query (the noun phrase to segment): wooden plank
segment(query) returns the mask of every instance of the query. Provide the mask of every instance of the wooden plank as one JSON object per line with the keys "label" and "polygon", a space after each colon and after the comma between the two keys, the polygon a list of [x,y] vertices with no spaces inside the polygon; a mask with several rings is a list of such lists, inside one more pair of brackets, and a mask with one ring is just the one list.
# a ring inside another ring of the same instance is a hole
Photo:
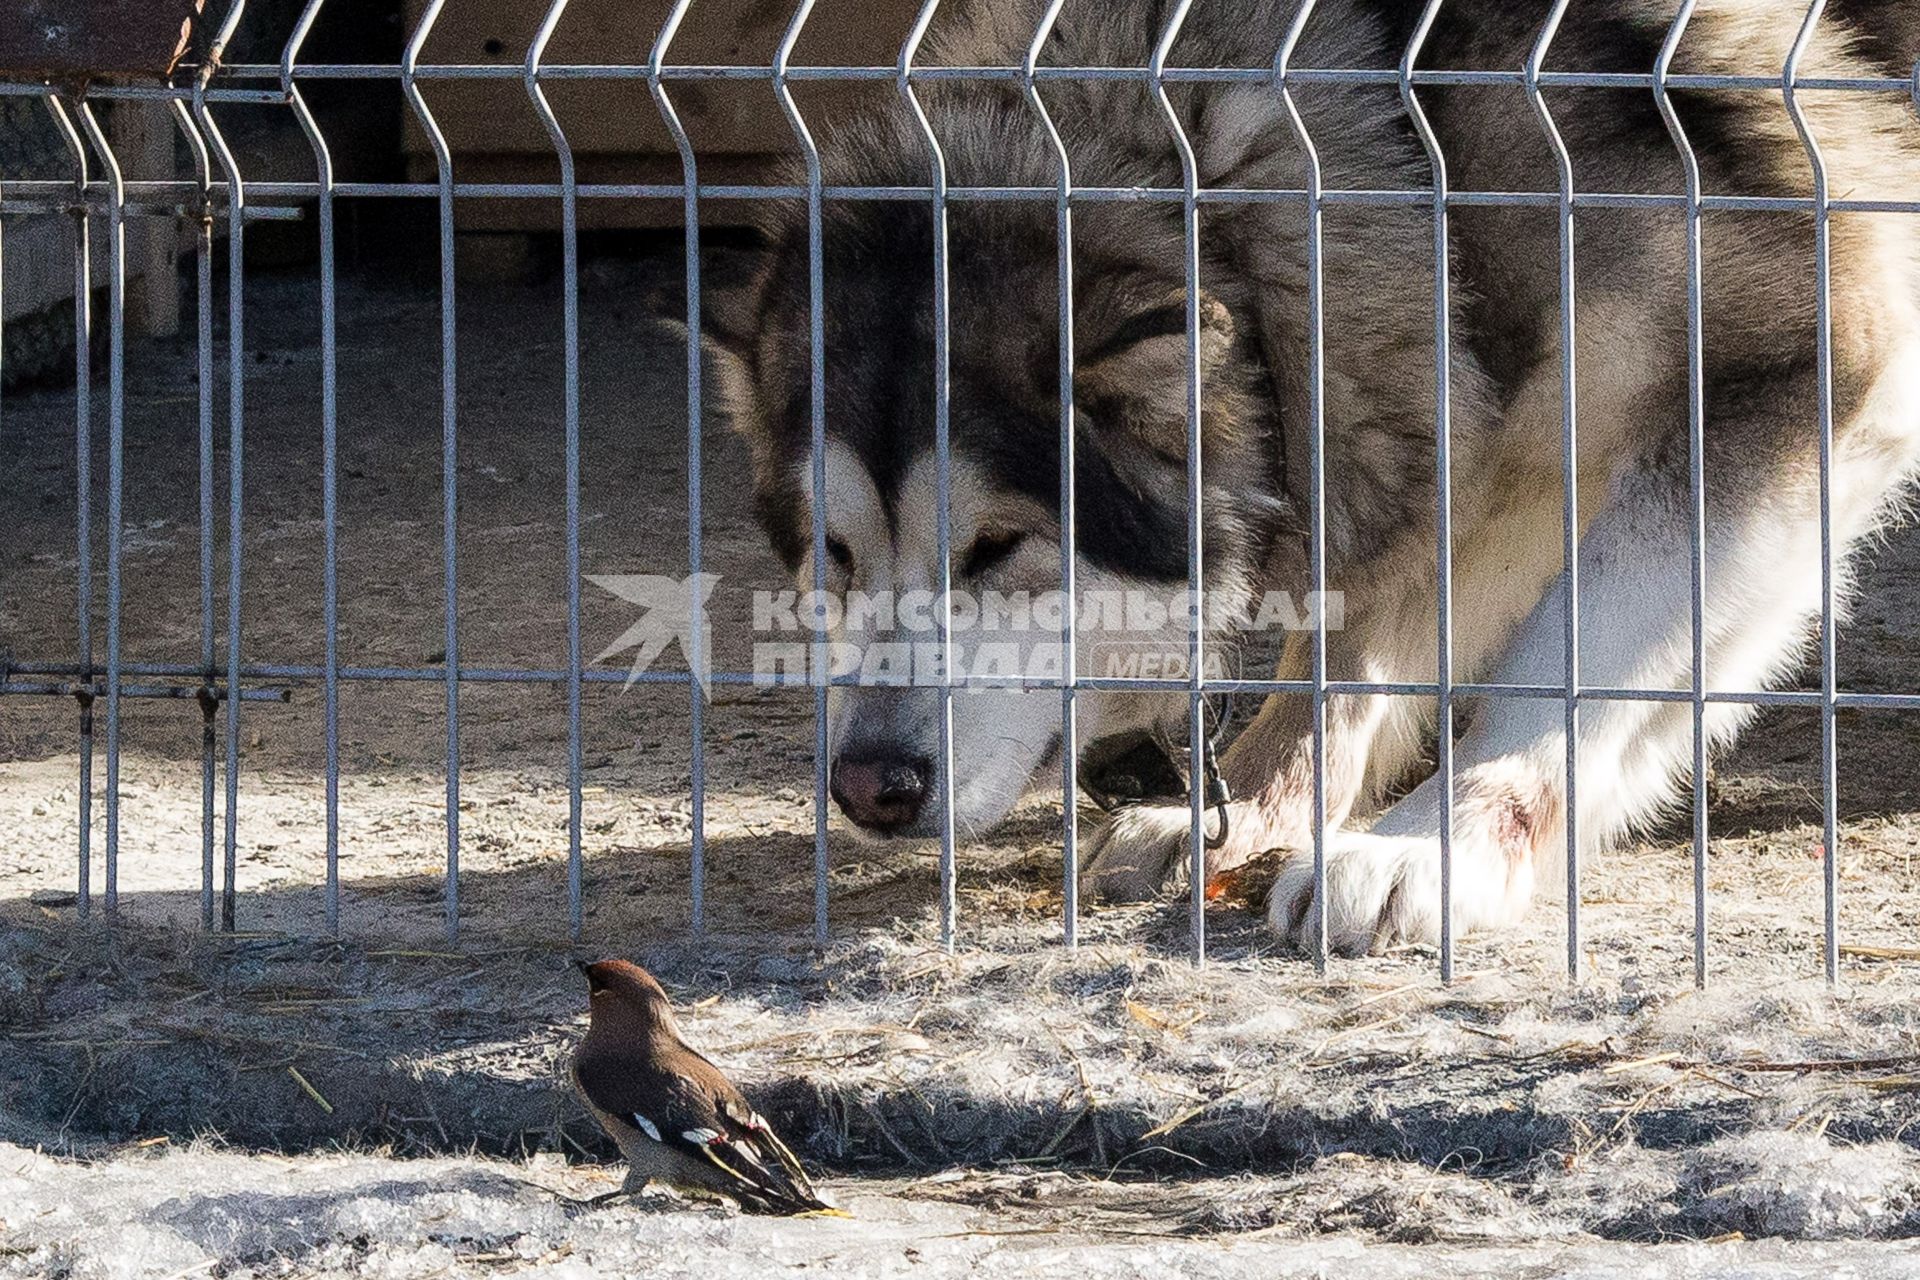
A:
{"label": "wooden plank", "polygon": [[[673,153],[672,141],[642,79],[550,82],[546,88],[577,155]],[[793,137],[769,81],[681,82],[671,88],[676,105],[700,155],[754,155],[790,149]],[[552,156],[551,143],[518,82],[469,80],[432,82],[425,95],[453,150]],[[702,0],[694,5],[671,53],[675,64],[769,66],[794,10],[791,0]],[[913,0],[820,0],[794,56],[801,65],[891,65],[918,9]],[[547,51],[547,62],[644,67],[653,38],[670,8],[668,0],[574,0]],[[423,52],[423,62],[520,65],[544,10],[517,0],[471,0],[446,8]],[[824,119],[873,100],[893,100],[892,83],[804,83],[795,85],[795,97],[810,119]],[[409,155],[431,154],[425,136],[408,112],[403,145]],[[425,0],[406,0],[409,31],[424,11]]]}
{"label": "wooden plank", "polygon": [[0,6],[0,78],[68,80],[106,74],[161,78],[169,76],[190,47],[204,0],[8,0]]}
{"label": "wooden plank", "polygon": [[[548,81],[545,89],[573,147],[581,182],[674,183],[681,177],[680,160],[643,78]],[[480,182],[556,181],[558,170],[550,139],[516,80],[433,80],[423,91],[449,143],[460,180]],[[768,80],[681,82],[672,86],[673,99],[697,151],[703,182],[766,183],[799,154],[789,125]],[[819,0],[794,56],[798,65],[891,66],[919,8],[916,0]],[[698,0],[671,52],[674,64],[769,66],[793,14],[793,0]],[[548,63],[642,67],[672,0],[574,0],[547,50]],[[545,9],[516,0],[467,0],[445,8],[421,56],[428,63],[520,65]],[[832,119],[871,106],[883,108],[897,101],[893,82],[796,83],[795,99],[818,132]],[[557,200],[461,200],[455,214],[462,231],[542,231],[558,229]],[[594,200],[579,204],[582,228],[668,228],[681,224],[678,200]],[[410,180],[433,180],[435,169],[426,136],[410,111],[404,113],[402,145]],[[748,224],[752,210],[742,201],[706,201],[702,225],[722,229]],[[420,20],[427,0],[405,0],[408,31]]]}

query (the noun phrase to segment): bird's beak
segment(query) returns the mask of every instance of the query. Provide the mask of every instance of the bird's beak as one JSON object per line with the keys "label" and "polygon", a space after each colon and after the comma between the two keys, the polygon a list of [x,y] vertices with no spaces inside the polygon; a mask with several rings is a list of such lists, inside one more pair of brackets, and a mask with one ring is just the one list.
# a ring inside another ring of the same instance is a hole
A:
{"label": "bird's beak", "polygon": [[577,969],[584,975],[591,977],[591,967],[590,963],[582,959],[576,957],[572,962]]}

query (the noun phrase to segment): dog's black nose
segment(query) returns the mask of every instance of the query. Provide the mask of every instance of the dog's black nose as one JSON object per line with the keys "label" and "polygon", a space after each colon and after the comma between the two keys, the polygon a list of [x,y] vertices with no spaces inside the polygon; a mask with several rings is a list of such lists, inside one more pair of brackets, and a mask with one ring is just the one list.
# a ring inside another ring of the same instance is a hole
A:
{"label": "dog's black nose", "polygon": [[925,802],[932,774],[931,761],[925,758],[861,756],[836,759],[830,775],[830,791],[836,803],[851,820],[865,829],[891,835],[916,820]]}

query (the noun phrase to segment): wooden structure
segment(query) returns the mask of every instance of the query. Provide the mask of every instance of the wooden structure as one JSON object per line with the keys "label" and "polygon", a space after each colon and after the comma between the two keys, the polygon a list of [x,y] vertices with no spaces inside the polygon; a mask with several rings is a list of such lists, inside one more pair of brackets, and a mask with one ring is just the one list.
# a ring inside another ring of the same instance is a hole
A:
{"label": "wooden structure", "polygon": [[[642,77],[551,81],[545,86],[574,150],[582,182],[678,182],[682,164]],[[551,180],[558,171],[552,144],[517,79],[435,80],[424,92],[454,154],[457,176],[476,182]],[[765,179],[775,161],[798,152],[769,80],[674,82],[671,95],[696,147],[703,182],[747,182]],[[671,49],[675,65],[770,65],[794,11],[794,0],[696,0]],[[914,0],[819,0],[794,54],[795,65],[891,66],[918,10]],[[573,0],[546,54],[547,63],[645,67],[652,42],[671,6],[668,0]],[[425,64],[522,63],[545,8],[519,0],[465,0],[446,6],[421,56]],[[557,211],[537,200],[462,200],[456,213],[463,230],[526,230],[557,226]],[[795,97],[809,119],[823,122],[866,101],[894,99],[891,81],[795,83]],[[579,208],[583,226],[676,226],[682,217],[678,201],[589,201]],[[437,170],[427,136],[409,115],[402,138],[409,177],[430,181]],[[713,200],[703,219],[716,226],[745,219],[745,208]],[[407,0],[406,25],[412,31],[427,0]]]}

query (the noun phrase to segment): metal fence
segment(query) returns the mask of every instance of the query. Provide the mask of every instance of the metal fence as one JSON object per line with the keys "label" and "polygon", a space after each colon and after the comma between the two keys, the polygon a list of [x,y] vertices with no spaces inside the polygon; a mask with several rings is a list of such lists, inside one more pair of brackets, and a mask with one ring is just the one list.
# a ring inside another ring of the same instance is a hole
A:
{"label": "metal fence", "polygon": [[[301,50],[328,0],[308,0],[276,65],[222,59],[247,19],[247,0],[233,0],[200,56],[159,85],[99,82],[84,90],[31,77],[0,83],[0,95],[41,100],[71,159],[71,181],[0,179],[0,212],[75,220],[78,653],[17,658],[0,670],[0,695],[76,700],[80,758],[78,912],[92,909],[92,769],[104,757],[104,912],[119,909],[121,705],[128,697],[196,700],[202,714],[203,921],[234,927],[243,706],[316,686],[325,714],[327,930],[339,929],[339,701],[344,682],[432,681],[445,687],[445,924],[450,938],[460,930],[460,719],[462,688],[489,681],[564,686],[568,729],[568,915],[575,933],[582,923],[582,686],[628,681],[628,672],[588,669],[580,641],[580,201],[679,201],[685,225],[688,573],[702,571],[702,201],[715,199],[804,200],[810,229],[814,586],[825,590],[825,369],[821,229],[830,201],[925,201],[934,219],[935,422],[941,559],[950,561],[948,208],[969,200],[1050,202],[1057,216],[1063,594],[1074,594],[1073,212],[1096,202],[1173,202],[1185,215],[1189,583],[1201,582],[1200,212],[1230,202],[1295,202],[1308,213],[1311,579],[1321,593],[1326,583],[1322,211],[1340,205],[1404,205],[1431,209],[1435,272],[1438,666],[1434,681],[1372,682],[1328,678],[1326,618],[1315,621],[1308,680],[1207,679],[1201,630],[1192,629],[1190,678],[1163,681],[1075,676],[1020,686],[1059,689],[1062,740],[1075,743],[1077,690],[1175,691],[1188,697],[1191,759],[1209,758],[1207,698],[1218,693],[1304,694],[1312,700],[1315,785],[1311,857],[1324,902],[1326,700],[1336,694],[1434,697],[1443,813],[1451,809],[1455,699],[1544,698],[1563,703],[1568,745],[1566,967],[1577,976],[1581,957],[1576,732],[1582,703],[1622,699],[1682,703],[1692,708],[1695,977],[1707,976],[1707,708],[1715,702],[1814,708],[1822,720],[1826,974],[1837,975],[1836,711],[1845,708],[1920,708],[1920,695],[1848,693],[1836,687],[1834,557],[1824,544],[1817,690],[1710,691],[1705,676],[1701,215],[1712,210],[1813,214],[1818,285],[1819,441],[1824,535],[1833,432],[1829,217],[1837,211],[1920,213],[1920,200],[1861,200],[1830,192],[1821,150],[1796,95],[1809,90],[1920,96],[1920,78],[1803,79],[1799,68],[1826,5],[1813,0],[1778,76],[1682,75],[1670,71],[1695,5],[1682,0],[1656,65],[1636,73],[1545,70],[1568,0],[1552,0],[1524,68],[1512,71],[1415,69],[1444,0],[1428,0],[1397,69],[1295,68],[1291,62],[1316,0],[1303,0],[1268,69],[1170,66],[1192,0],[1175,2],[1147,66],[1043,66],[1040,55],[1066,0],[1049,4],[1021,66],[921,66],[918,55],[941,0],[926,0],[894,66],[804,66],[791,61],[816,1],[800,0],[770,66],[675,64],[675,40],[695,0],[676,0],[643,65],[557,64],[545,57],[569,0],[552,0],[520,67],[421,61],[447,0],[429,0],[396,65],[303,62]],[[1686,224],[1693,642],[1691,687],[1673,690],[1586,686],[1579,681],[1577,591],[1567,592],[1564,680],[1558,685],[1468,684],[1453,679],[1450,451],[1449,213],[1465,206],[1534,207],[1558,214],[1566,573],[1577,571],[1574,210],[1613,207],[1669,210]],[[455,202],[477,197],[558,202],[563,252],[567,652],[548,668],[484,668],[462,665],[456,536],[459,353],[455,326]],[[427,666],[345,666],[338,654],[336,209],[341,199],[432,200],[439,217],[444,662]],[[309,201],[316,212],[319,246],[325,651],[322,663],[301,666],[249,652],[242,610],[247,226]],[[133,218],[171,219],[198,230],[200,629],[198,652],[170,662],[127,662],[122,655],[126,225]],[[1780,93],[1813,169],[1812,198],[1709,194],[1671,92],[1702,89]],[[1077,186],[1041,89],[1073,79],[1139,82],[1153,91],[1185,181],[1174,188]],[[916,89],[954,79],[1017,85],[1050,139],[1059,179],[1049,187],[955,186]],[[1456,191],[1420,94],[1428,86],[1521,86],[1557,162],[1555,191]],[[1545,89],[1633,89],[1651,94],[1685,170],[1683,194],[1580,191]],[[1426,190],[1328,190],[1294,88],[1327,84],[1395,87],[1432,167]],[[792,85],[824,80],[892,83],[927,140],[928,180],[920,186],[832,186]],[[1269,84],[1308,159],[1299,187],[1207,189],[1169,87],[1197,83]],[[644,81],[678,149],[683,179],[669,184],[581,182],[570,141],[544,90],[559,81]],[[680,87],[714,81],[762,82],[777,97],[807,165],[800,185],[706,183],[674,98]],[[518,79],[552,139],[558,182],[465,182],[422,88],[461,79]],[[435,182],[336,181],[333,150],[302,95],[303,84],[351,80],[397,82],[437,161]],[[94,104],[153,99],[168,104],[197,172],[186,181],[126,181]],[[105,637],[95,639],[90,449],[96,425],[89,223],[105,220],[107,256]],[[286,107],[311,146],[312,181],[249,181],[221,129],[221,111],[239,103]],[[225,600],[216,601],[215,232],[229,236]],[[692,748],[692,905],[697,930],[705,891],[703,700],[693,672],[646,672],[641,681],[687,686]],[[813,691],[816,927],[828,939],[826,680],[804,676]],[[961,681],[942,680],[941,933],[952,944],[956,904],[950,702]],[[1205,957],[1206,778],[1191,769],[1192,951]],[[1072,803],[1061,830],[1065,942],[1073,944],[1080,910]],[[1442,976],[1453,971],[1451,814],[1441,831]],[[1063,794],[1077,791],[1075,751],[1063,751]],[[1326,919],[1315,920],[1315,961],[1326,966]],[[716,685],[751,683],[755,673],[711,672]],[[704,620],[697,605],[688,625],[696,652]]]}

